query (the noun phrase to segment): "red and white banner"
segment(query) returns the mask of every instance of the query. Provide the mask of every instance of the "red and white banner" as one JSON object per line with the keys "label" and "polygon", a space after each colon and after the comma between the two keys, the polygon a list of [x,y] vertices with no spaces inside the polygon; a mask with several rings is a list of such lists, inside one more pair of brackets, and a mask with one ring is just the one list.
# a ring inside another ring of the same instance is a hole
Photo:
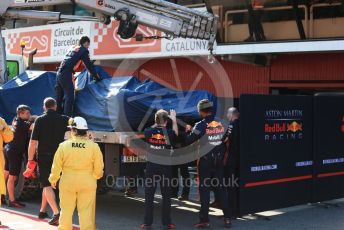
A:
{"label": "red and white banner", "polygon": [[[117,33],[119,25],[118,21],[112,21],[111,25],[106,25],[99,23],[94,23],[93,38],[93,56],[98,57],[107,57],[105,56],[113,57],[120,54],[144,53],[149,52],[161,52],[161,40],[151,39],[147,39],[140,42],[137,42],[135,38],[127,39],[122,39]],[[138,26],[137,33],[147,37],[150,36],[161,36],[161,33],[158,31],[145,26]]]}
{"label": "red and white banner", "polygon": [[37,47],[38,51],[36,57],[47,57],[51,56],[51,29],[43,29],[45,30],[33,31],[15,31],[5,34],[6,45],[7,51],[12,54],[22,54],[22,49],[20,45],[22,41],[26,43],[26,47],[23,51],[24,55],[28,55],[28,54]]}
{"label": "red and white banner", "polygon": [[[50,63],[62,61],[68,49],[72,46],[77,45],[78,39],[82,36],[89,36],[91,39],[90,53],[93,60],[110,60],[132,58],[147,58],[177,56],[206,55],[208,54],[207,46],[208,42],[204,40],[177,38],[173,40],[161,39],[146,39],[137,42],[135,38],[127,39],[122,39],[118,36],[117,31],[120,24],[116,21],[112,21],[109,25],[93,22],[74,22],[22,28],[2,31],[6,42],[7,53],[20,55],[22,54],[21,41],[25,42],[26,46],[22,53],[26,56],[34,49],[39,49],[35,58],[35,63]],[[141,34],[145,37],[156,36],[160,36],[164,35],[160,31],[144,26],[139,26],[137,30],[137,34]]]}
{"label": "red and white banner", "polygon": [[[6,50],[8,54],[15,54],[20,55],[23,53],[26,57],[33,49],[37,48],[37,53],[35,56],[35,63],[42,63],[57,62],[62,61],[69,47],[76,45],[80,37],[85,35],[90,37],[91,22],[74,22],[70,23],[66,23],[22,28],[7,30],[2,31],[6,44]],[[23,51],[21,47],[21,42],[25,42],[26,45]]]}

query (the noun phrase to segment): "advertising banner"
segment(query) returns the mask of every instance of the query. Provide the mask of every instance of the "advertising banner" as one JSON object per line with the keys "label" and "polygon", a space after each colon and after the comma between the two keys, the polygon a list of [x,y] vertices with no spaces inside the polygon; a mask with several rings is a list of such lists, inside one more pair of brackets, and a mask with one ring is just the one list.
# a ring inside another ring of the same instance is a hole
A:
{"label": "advertising banner", "polygon": [[261,95],[243,95],[240,99],[240,110],[241,118],[240,137],[241,141],[240,164],[240,213],[243,214],[253,213],[301,204],[307,203],[311,201],[312,176],[312,97],[304,96],[283,96]]}
{"label": "advertising banner", "polygon": [[[41,63],[58,62],[62,61],[68,49],[72,46],[77,45],[78,39],[82,36],[90,36],[90,30],[91,22],[74,22],[70,23],[66,23],[32,27],[7,30],[2,31],[6,44],[6,50],[8,54],[15,54],[20,55],[23,53],[26,57],[33,49],[37,48],[37,53],[35,56],[35,63]],[[20,45],[22,41],[26,43],[25,49],[22,50]]]}
{"label": "advertising banner", "polygon": [[[145,39],[142,41],[138,41],[134,38],[126,39],[122,39],[117,33],[119,25],[119,22],[113,20],[109,25],[105,25],[101,23],[94,23],[92,31],[93,31],[93,43],[92,45],[93,49],[92,56],[97,59],[122,58],[129,57],[135,55],[144,53],[159,52],[161,51],[161,39]],[[161,36],[161,32],[158,31],[145,26],[140,25],[137,30],[137,34],[141,34],[146,37],[153,36]],[[125,56],[122,55],[125,54]]]}
{"label": "advertising banner", "polygon": [[[34,48],[39,49],[34,59],[35,63],[50,63],[62,61],[68,49],[73,46],[77,45],[78,39],[82,36],[89,36],[91,40],[90,55],[92,60],[119,60],[129,58],[146,58],[203,55],[209,55],[207,40],[176,38],[172,40],[166,39],[145,39],[137,42],[135,38],[125,39],[120,38],[117,33],[119,25],[117,21],[113,20],[109,25],[93,22],[79,22],[63,23],[40,26],[12,29],[3,31],[3,35],[5,39],[7,53],[20,55],[23,53],[26,57]],[[137,34],[141,34],[145,37],[157,36],[158,37],[164,36],[163,33],[155,29],[140,25],[137,30]],[[23,40],[27,44],[23,51],[20,45]]]}
{"label": "advertising banner", "polygon": [[314,97],[314,176],[314,185],[313,202],[317,202],[341,198],[344,197],[344,105],[344,93],[331,94],[319,94]]}

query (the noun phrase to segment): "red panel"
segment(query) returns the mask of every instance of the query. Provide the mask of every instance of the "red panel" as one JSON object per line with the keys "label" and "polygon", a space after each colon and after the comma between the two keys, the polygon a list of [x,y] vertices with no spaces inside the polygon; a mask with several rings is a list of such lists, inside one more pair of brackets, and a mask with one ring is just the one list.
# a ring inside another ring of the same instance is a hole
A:
{"label": "red panel", "polygon": [[44,67],[43,67],[45,71],[57,71],[57,69],[59,66],[59,64],[45,64]]}
{"label": "red panel", "polygon": [[269,82],[269,67],[260,67],[248,64],[243,64],[231,62],[222,62],[224,67],[230,78],[235,97],[240,97],[241,94],[269,94],[269,89],[267,86]]}
{"label": "red panel", "polygon": [[[333,83],[344,82],[344,53],[328,54],[305,54],[281,55],[274,59],[270,67],[259,67],[252,65],[224,61],[220,61],[221,66],[213,65],[206,63],[197,63],[188,58],[165,59],[156,59],[148,61],[142,65],[132,75],[132,70],[126,69],[117,70],[110,67],[104,67],[107,72],[111,75],[122,76],[131,75],[138,76],[140,80],[144,80],[149,77],[158,82],[168,87],[183,90],[190,90],[200,72],[203,76],[194,89],[201,90],[207,90],[219,97],[240,97],[241,94],[268,94],[270,86],[276,87],[276,84],[282,84],[283,81],[287,81],[295,86],[299,85],[306,88],[313,88],[312,84],[305,83],[320,83],[325,80]],[[56,65],[45,65],[45,70],[56,70]],[[230,87],[223,79],[229,80],[233,90],[233,96],[230,91]],[[212,70],[212,68],[223,69],[220,77],[218,72]],[[329,88],[326,84],[314,88]],[[269,79],[281,82],[271,84]],[[226,91],[219,91],[219,88],[226,89]],[[304,84],[299,84],[300,80]]]}
{"label": "red panel", "polygon": [[[234,97],[238,97],[243,93],[268,93],[268,88],[266,86],[269,81],[269,68],[255,67],[257,66],[222,61],[220,62],[224,70],[224,76],[208,76],[216,71],[209,71],[209,75],[205,69],[218,68],[222,68],[217,66],[211,66],[211,64],[206,64],[206,66],[202,66],[188,59],[180,58],[178,59],[158,59],[149,61],[140,67],[139,74],[139,78],[143,80],[149,77],[156,81],[157,81],[166,86],[184,90],[189,90],[200,72],[204,75],[203,76],[195,89],[202,90],[207,90],[220,97],[232,97],[229,90],[225,92],[216,90],[218,86],[222,87],[223,83],[220,77],[225,77],[230,80],[234,94]],[[178,74],[173,74],[173,69],[177,70]],[[175,64],[176,68],[171,67]],[[260,86],[264,84],[265,88]],[[178,75],[180,80],[178,81]]]}
{"label": "red panel", "polygon": [[274,81],[335,81],[344,80],[344,53],[337,53],[327,54],[308,54],[288,55],[284,55],[280,56],[272,62],[271,69],[271,80]]}

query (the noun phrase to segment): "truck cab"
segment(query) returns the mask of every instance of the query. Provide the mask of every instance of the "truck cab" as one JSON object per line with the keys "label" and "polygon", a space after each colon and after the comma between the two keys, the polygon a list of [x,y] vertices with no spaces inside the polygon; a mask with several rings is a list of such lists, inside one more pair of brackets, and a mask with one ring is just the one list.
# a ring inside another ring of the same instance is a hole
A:
{"label": "truck cab", "polygon": [[24,59],[21,55],[7,54],[6,61],[8,73],[8,80],[10,80],[17,76],[25,71],[26,68]]}

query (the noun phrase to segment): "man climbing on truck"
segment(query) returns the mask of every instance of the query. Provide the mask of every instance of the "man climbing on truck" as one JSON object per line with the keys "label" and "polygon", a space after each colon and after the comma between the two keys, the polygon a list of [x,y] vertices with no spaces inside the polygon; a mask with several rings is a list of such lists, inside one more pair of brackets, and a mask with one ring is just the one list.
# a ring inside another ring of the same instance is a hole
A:
{"label": "man climbing on truck", "polygon": [[72,47],[70,48],[60,66],[57,73],[56,86],[56,99],[58,108],[58,112],[68,116],[72,117],[73,113],[74,97],[74,85],[73,74],[82,62],[90,73],[93,78],[97,81],[101,79],[96,72],[92,63],[90,59],[89,53],[90,41],[89,37],[84,36],[80,38],[78,46]]}

